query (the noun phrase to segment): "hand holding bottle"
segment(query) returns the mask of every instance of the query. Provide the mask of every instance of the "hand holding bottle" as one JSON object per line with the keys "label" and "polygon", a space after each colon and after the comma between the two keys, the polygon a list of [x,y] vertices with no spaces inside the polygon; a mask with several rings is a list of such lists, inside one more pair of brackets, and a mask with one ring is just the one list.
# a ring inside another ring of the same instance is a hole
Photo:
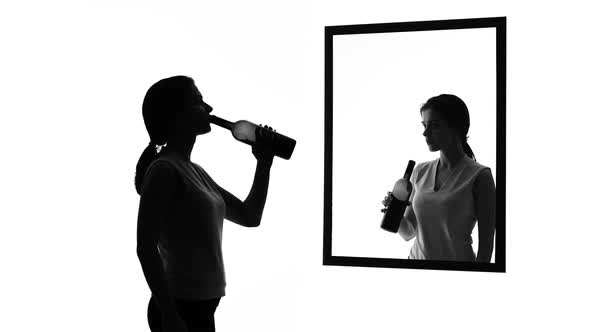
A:
{"label": "hand holding bottle", "polygon": [[[272,164],[273,159],[275,154],[273,152],[272,148],[272,144],[265,144],[260,142],[252,145],[252,152],[255,157],[258,161],[263,161]],[[259,133],[264,142],[272,142],[274,136],[273,133],[277,132],[273,128],[266,125],[262,126],[262,124],[258,125],[262,128]]]}
{"label": "hand holding bottle", "polygon": [[382,203],[386,207],[380,210],[384,213],[381,224],[381,228],[393,232],[397,232],[405,210],[409,202],[410,195],[412,191],[412,186],[410,181],[410,177],[414,167],[415,163],[413,160],[409,160],[404,176],[396,182],[392,191],[389,191]]}
{"label": "hand holding bottle", "polygon": [[229,130],[230,130],[235,139],[242,142],[250,145],[256,148],[252,150],[256,157],[258,153],[253,151],[257,150],[264,149],[272,152],[272,154],[287,160],[291,157],[296,143],[297,142],[293,139],[278,133],[270,127],[260,125],[258,126],[246,120],[239,120],[234,123],[213,115],[209,115],[210,123],[212,123]]}
{"label": "hand holding bottle", "polygon": [[401,201],[408,201],[413,188],[411,182],[406,180],[403,178],[397,181],[394,186],[393,192],[389,190],[381,203],[385,206],[380,212],[386,212],[388,206],[395,196],[395,198]]}

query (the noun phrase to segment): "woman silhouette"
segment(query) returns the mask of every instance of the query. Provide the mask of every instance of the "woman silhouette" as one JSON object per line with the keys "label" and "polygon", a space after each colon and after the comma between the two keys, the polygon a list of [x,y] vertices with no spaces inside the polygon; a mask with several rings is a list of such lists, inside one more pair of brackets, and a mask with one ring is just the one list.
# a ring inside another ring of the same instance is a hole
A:
{"label": "woman silhouette", "polygon": [[[464,102],[456,95],[443,94],[429,99],[420,109],[426,142],[430,151],[440,151],[438,159],[418,164],[413,171],[410,182],[406,182],[410,196],[410,204],[407,208],[397,232],[407,241],[416,237],[408,258],[415,259],[490,262],[493,249],[495,222],[495,185],[490,169],[476,162],[473,152],[467,142],[467,135],[470,124],[468,109]],[[477,220],[479,237],[477,256],[473,251],[471,234]],[[393,198],[390,192],[382,203],[387,206]]]}
{"label": "woman silhouette", "polygon": [[247,227],[259,226],[266,199],[273,154],[263,148],[253,147],[252,151],[258,162],[251,191],[244,202],[216,184],[203,168],[189,160],[197,136],[211,131],[209,117],[212,107],[205,103],[192,78],[184,76],[176,76],[161,80],[149,88],[144,98],[142,110],[144,121],[151,140],[137,163],[135,182],[136,190],[141,196],[138,215],[137,252],[146,280],[152,293],[148,308],[148,323],[152,331],[214,331],[214,313],[221,297],[225,295],[225,275],[221,247],[223,218]]}

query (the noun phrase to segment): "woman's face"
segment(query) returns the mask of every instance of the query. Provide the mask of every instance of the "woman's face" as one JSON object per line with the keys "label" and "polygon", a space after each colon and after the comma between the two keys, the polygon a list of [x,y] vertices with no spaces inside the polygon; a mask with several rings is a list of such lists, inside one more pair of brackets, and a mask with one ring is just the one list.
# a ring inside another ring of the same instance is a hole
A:
{"label": "woman's face", "polygon": [[454,143],[456,135],[453,130],[449,127],[447,122],[434,110],[426,107],[421,113],[424,130],[423,134],[429,149],[432,152],[441,150],[445,150]]}
{"label": "woman's face", "polygon": [[178,134],[184,134],[189,136],[193,136],[207,133],[211,131],[209,119],[209,113],[214,109],[202,100],[203,98],[197,87],[193,85],[185,101],[183,108],[176,118],[175,131]]}

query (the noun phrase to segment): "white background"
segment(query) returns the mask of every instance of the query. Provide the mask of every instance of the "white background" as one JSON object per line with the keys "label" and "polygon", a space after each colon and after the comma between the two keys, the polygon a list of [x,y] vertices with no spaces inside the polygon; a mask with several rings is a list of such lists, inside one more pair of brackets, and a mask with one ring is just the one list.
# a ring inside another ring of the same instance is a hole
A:
{"label": "white background", "polygon": [[[430,97],[444,93],[456,94],[466,103],[470,111],[469,142],[479,163],[490,167],[495,179],[496,163],[496,28],[478,28],[470,29],[342,35],[335,35],[333,49],[334,90],[333,95],[333,210],[332,255],[337,256],[407,258],[414,240],[404,241],[401,236],[384,231],[379,227],[383,215],[380,211],[385,194],[403,174],[410,158],[418,163],[438,158],[439,152],[430,153],[424,139],[419,108]],[[473,231],[474,248],[477,253],[477,227]]]}
{"label": "white background", "polygon": [[[2,144],[1,215],[0,331],[147,331],[146,310],[149,292],[135,254],[136,217],[139,198],[132,187],[135,163],[148,141],[139,110],[146,89],[159,78],[181,73],[193,76],[208,102],[227,118],[264,122],[299,140],[291,161],[275,160],[267,204],[260,229],[248,229],[226,223],[224,243],[228,288],[216,315],[218,331],[404,331],[588,330],[586,301],[589,297],[587,192],[587,80],[589,76],[586,10],[575,1],[525,2],[417,1],[220,1],[213,2],[161,1],[23,1],[0,7],[0,40],[2,47],[0,66],[0,140]],[[483,17],[508,16],[507,189],[507,274],[322,266],[324,26],[331,25]],[[233,141],[227,133],[217,129],[199,139],[192,157],[225,187],[243,199],[248,193],[255,162],[247,147]]]}

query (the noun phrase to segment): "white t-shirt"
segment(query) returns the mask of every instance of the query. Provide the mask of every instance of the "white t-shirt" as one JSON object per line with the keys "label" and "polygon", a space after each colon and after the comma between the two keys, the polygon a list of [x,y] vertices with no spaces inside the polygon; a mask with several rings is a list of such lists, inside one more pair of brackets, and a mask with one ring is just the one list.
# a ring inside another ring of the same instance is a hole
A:
{"label": "white t-shirt", "polygon": [[171,295],[178,298],[201,300],[221,297],[225,295],[225,273],[222,252],[222,233],[225,210],[225,203],[214,182],[206,172],[198,165],[187,161],[183,161],[167,155],[161,155],[150,164],[146,173],[146,179],[152,168],[157,165],[173,168],[183,181],[175,195],[160,236],[158,247]]}
{"label": "white t-shirt", "polygon": [[478,163],[465,155],[463,159],[451,170],[449,175],[435,192],[434,190],[436,173],[440,158],[417,165],[410,179],[414,189],[411,195],[411,205],[406,209],[405,216],[416,221],[416,239],[410,251],[409,259],[416,259],[460,261],[474,261],[476,257],[472,247],[472,239],[471,235],[476,222],[473,186],[475,180],[480,172],[489,168]]}

